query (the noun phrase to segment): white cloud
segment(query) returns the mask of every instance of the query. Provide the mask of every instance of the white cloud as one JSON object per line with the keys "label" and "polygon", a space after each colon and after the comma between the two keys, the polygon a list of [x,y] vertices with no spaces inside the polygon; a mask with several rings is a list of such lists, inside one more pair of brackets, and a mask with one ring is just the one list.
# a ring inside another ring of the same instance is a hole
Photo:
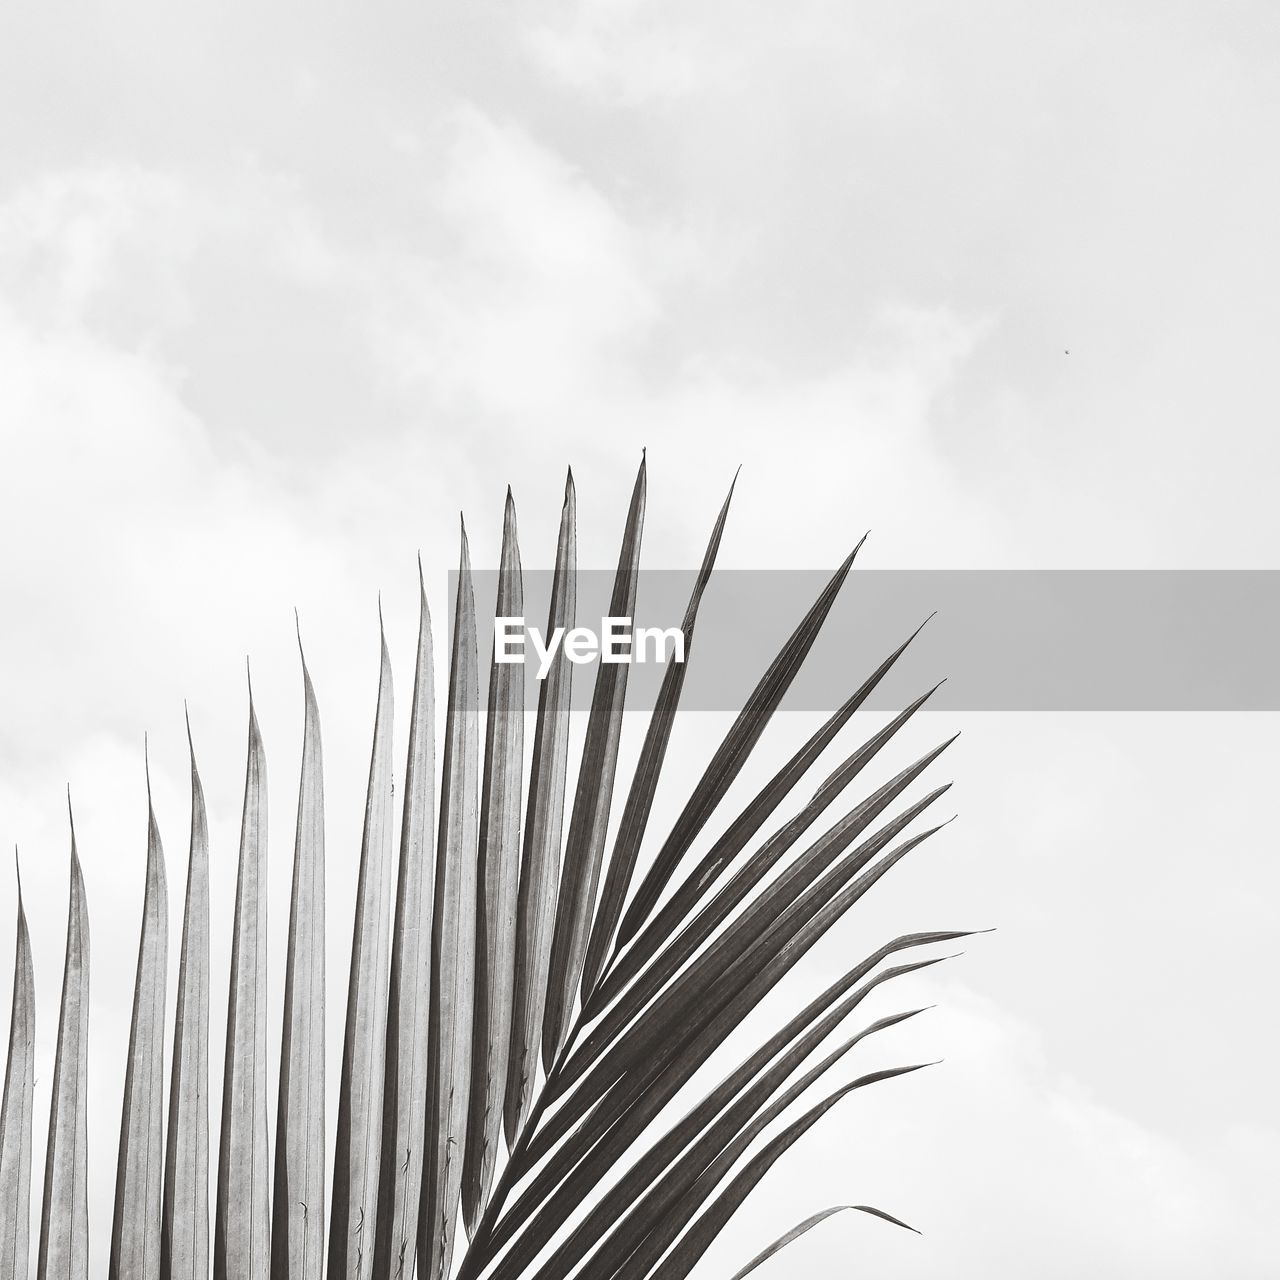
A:
{"label": "white cloud", "polygon": [[[705,1262],[699,1275],[721,1274],[808,1213],[832,1203],[868,1202],[902,1217],[925,1233],[919,1239],[857,1216],[835,1219],[778,1258],[763,1275],[836,1275],[852,1263],[858,1270],[909,1277],[946,1275],[966,1280],[998,1274],[1123,1280],[1146,1273],[1191,1280],[1214,1274],[1228,1280],[1260,1280],[1274,1274],[1280,1255],[1265,1205],[1240,1201],[1231,1156],[1198,1153],[1107,1108],[1051,1064],[1035,1030],[957,982],[925,982],[905,997],[884,995],[875,1012],[937,1000],[938,1007],[886,1035],[832,1076],[831,1084],[874,1067],[930,1059],[945,1045],[945,1062],[923,1074],[878,1086],[848,1100],[784,1159]],[[1272,1166],[1280,1152],[1273,1134],[1253,1136]]]}
{"label": "white cloud", "polygon": [[478,405],[505,414],[548,413],[598,385],[600,364],[615,366],[620,354],[649,330],[661,312],[644,241],[585,175],[515,125],[496,122],[471,107],[457,112],[443,154],[431,158],[442,167],[430,186],[435,254],[382,264],[391,306],[374,300],[382,315],[377,334],[398,376],[421,378],[443,405]]}
{"label": "white cloud", "polygon": [[638,0],[610,0],[596,4],[572,2],[549,6],[554,12],[541,21],[534,21],[524,38],[533,57],[552,77],[574,90],[647,107],[660,106],[708,91],[730,75],[736,50],[733,43],[717,36],[689,13]]}

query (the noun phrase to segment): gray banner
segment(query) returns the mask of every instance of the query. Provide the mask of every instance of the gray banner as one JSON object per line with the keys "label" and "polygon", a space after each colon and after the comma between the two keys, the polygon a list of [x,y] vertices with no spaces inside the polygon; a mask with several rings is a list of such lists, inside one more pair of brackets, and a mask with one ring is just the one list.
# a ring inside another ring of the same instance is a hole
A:
{"label": "gray banner", "polygon": [[[929,615],[935,614],[867,705],[894,710],[944,676],[949,679],[929,705],[933,710],[1274,711],[1280,707],[1280,571],[851,571],[782,708],[830,712]],[[682,709],[736,712],[831,576],[827,571],[724,570],[711,577],[688,649]],[[649,571],[641,574],[634,618],[635,627],[679,628],[696,575],[691,571]],[[576,623],[598,635],[607,612],[613,573],[580,572]],[[482,672],[487,673],[493,648],[497,571],[474,573]],[[629,665],[628,709],[651,710],[666,667],[651,660]],[[534,570],[523,574],[526,625],[545,634],[552,573]],[[573,706],[589,707],[595,661],[574,666]],[[529,707],[536,707],[538,659],[526,634],[526,691]],[[457,578],[450,574],[450,630]]]}

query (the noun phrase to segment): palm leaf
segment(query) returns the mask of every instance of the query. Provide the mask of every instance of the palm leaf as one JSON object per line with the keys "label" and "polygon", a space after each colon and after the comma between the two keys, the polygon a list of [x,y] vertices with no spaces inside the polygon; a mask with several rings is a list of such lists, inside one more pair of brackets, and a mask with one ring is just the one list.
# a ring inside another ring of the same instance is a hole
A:
{"label": "palm leaf", "polygon": [[174,1031],[161,1245],[162,1275],[168,1280],[207,1280],[209,1269],[209,1165],[208,1046],[210,1005],[208,828],[204,794],[197,767],[188,723],[192,801],[189,857]]}
{"label": "palm leaf", "polygon": [[712,758],[623,917],[619,932],[619,944],[626,944],[646,921],[679,863],[742,768],[800,668],[832,606],[865,539],[865,535],[841,565],[766,672]]}
{"label": "palm leaf", "polygon": [[583,979],[583,1002],[588,1005],[611,949],[648,821],[679,704],[689,660],[699,607],[714,567],[733,494],[732,484],[717,518],[680,627],[684,643],[683,661],[669,663],[652,713],[628,797],[621,818],[600,903],[587,950]]}
{"label": "palm leaf", "polygon": [[[764,969],[740,968],[727,1006],[723,996],[708,998],[706,1009],[686,1016],[686,1030],[659,1036],[620,1079],[587,1095],[601,1099],[574,1112],[576,1126],[485,1242],[487,1251],[500,1247],[568,1172],[586,1158],[580,1180],[589,1189],[638,1139],[650,1121],[668,1104],[774,982],[794,964],[825,926],[820,918],[791,957],[777,957]],[[906,935],[870,957],[827,993],[828,1001],[836,998],[896,950],[948,940],[963,935],[953,932]],[[528,1153],[535,1162],[571,1129],[559,1112]],[[820,1002],[815,1002],[781,1034],[785,1040],[823,1010]],[[743,1072],[759,1068],[782,1042],[776,1036]],[[916,836],[889,857],[895,861],[931,833]],[[703,1119],[723,1103],[725,1095],[712,1095],[707,1104],[712,1110],[698,1113]],[[734,1088],[742,1086],[743,1073],[734,1076]],[[897,975],[892,969],[879,980]]]}
{"label": "palm leaf", "polygon": [[434,666],[430,616],[419,564],[419,633],[405,781],[400,854],[390,968],[385,1066],[382,1163],[379,1187],[377,1232],[373,1273],[376,1280],[413,1276],[422,1188],[428,1081],[427,1072],[433,890],[431,844],[435,830],[435,727]]}
{"label": "palm leaf", "polygon": [[[582,972],[599,879],[614,784],[629,664],[605,661],[602,654],[595,682],[565,850],[563,875],[553,937],[545,1019],[543,1025],[543,1059],[549,1070],[568,1037],[575,995]],[[646,461],[642,459],[630,502],[609,609],[610,618],[631,618],[634,612],[647,482]]]}
{"label": "palm leaf", "polygon": [[160,1275],[160,1245],[164,1163],[163,1118],[164,1035],[167,950],[167,884],[163,850],[151,801],[148,770],[148,842],[145,890],[124,1092],[109,1273],[113,1280],[153,1280]]}
{"label": "palm leaf", "polygon": [[70,882],[67,935],[44,1178],[42,1217],[37,1269],[38,1280],[88,1280],[87,1134],[89,975],[89,928],[84,882],[72,822]]}
{"label": "palm leaf", "polygon": [[[680,1152],[699,1139],[685,1160],[697,1163],[701,1152],[716,1153],[748,1121],[762,1101],[882,982],[937,962],[928,960],[886,970],[842,1000],[851,986],[879,960],[874,957],[828,989],[823,996],[762,1049],[754,1054],[676,1124],[624,1175],[550,1259],[538,1271],[543,1280],[566,1274],[613,1224],[617,1222]],[[620,1150],[618,1138],[631,1138],[635,1119],[630,1113],[624,1120],[625,1132],[597,1142],[591,1153],[560,1186],[516,1245],[493,1275],[516,1276],[598,1183]],[[907,1015],[899,1015],[876,1024],[854,1040],[895,1024]],[[765,1071],[768,1062],[799,1029],[804,1033]],[[645,1210],[655,1222],[663,1218],[666,1208]],[[637,1109],[648,1121],[652,1105]],[[513,1207],[509,1220],[519,1217],[520,1205]]]}
{"label": "palm leaf", "polygon": [[[918,633],[919,627],[865,681],[753,799],[645,927],[630,947],[619,957],[587,1010],[592,1013],[607,1006],[663,945],[683,925],[717,879],[721,877],[860,706],[861,707]],[[751,863],[766,868],[780,856],[924,703],[937,687],[910,705],[843,763],[822,785],[796,818],[788,822]]]}
{"label": "palm leaf", "polygon": [[319,1280],[323,1267],[324,1230],[325,984],[325,871],[323,757],[318,707],[312,682],[299,642],[304,698],[304,727],[291,890],[275,1152],[275,1175],[272,1232],[272,1274],[280,1280]]}
{"label": "palm leaf", "polygon": [[[785,1049],[780,1080],[830,1034],[869,993],[886,980],[938,963],[939,957],[891,967],[847,994],[852,986],[894,949],[942,940],[952,935],[932,935],[913,938],[900,938],[833,984],[822,996],[744,1062],[680,1119],[635,1163],[582,1222],[546,1266],[573,1265],[602,1234],[622,1215],[688,1145],[760,1076],[781,1049]],[[601,1141],[563,1184],[552,1200],[572,1209],[596,1185],[613,1157],[608,1143]],[[545,1209],[532,1230],[535,1237],[544,1233],[550,1221]],[[766,1081],[763,1096],[777,1083]],[[626,1123],[628,1133],[634,1121],[629,1114]]]}
{"label": "palm leaf", "polygon": [[[488,688],[487,726],[479,830],[480,871],[477,910],[476,977],[470,1105],[463,1187],[464,1220],[473,1231],[487,1198],[502,1132],[512,1020],[520,848],[521,773],[523,766],[524,664],[496,662],[496,648]],[[508,488],[495,618],[523,616],[523,591],[513,498]]]}
{"label": "palm leaf", "polygon": [[[703,998],[682,1011],[676,1024],[653,1035],[636,1033],[635,1043],[622,1046],[628,1054],[638,1045],[642,1050],[620,1076],[608,1076],[595,1084],[589,1077],[575,1096],[579,1103],[567,1123],[562,1113],[557,1113],[540,1136],[548,1147],[565,1135],[577,1115],[583,1115],[569,1140],[556,1153],[556,1162],[576,1158],[591,1135],[602,1132],[615,1152],[637,1137],[640,1128],[678,1093],[769,989],[779,981],[843,912],[903,855],[933,832],[925,832],[904,843],[872,870],[856,878],[857,853],[833,869],[829,882],[820,882],[783,917],[782,926],[765,933],[758,946],[724,974]],[[530,1152],[533,1159],[541,1155],[541,1147]]]}
{"label": "palm leaf", "polygon": [[380,637],[380,673],[356,901],[338,1117],[328,1269],[329,1280],[361,1280],[372,1271],[381,1153],[392,871],[391,846],[393,825],[392,768],[392,672],[384,633]]}
{"label": "palm leaf", "polygon": [[[636,1015],[764,879],[805,830],[921,704],[924,698],[915,702],[848,759],[817,792],[813,800],[748,859],[731,881],[682,928],[673,941],[640,973],[636,981],[598,1023],[557,1082],[562,1089],[573,1081]],[[819,841],[815,843],[777,883],[781,889],[791,887],[808,868],[830,859],[871,824],[923,771],[944,748],[939,748],[896,776],[853,809]],[[734,928],[740,932],[776,899],[775,895],[755,903]],[[913,806],[894,829],[887,829],[889,839],[920,811]],[[934,792],[923,803],[928,804],[942,792]]]}
{"label": "palm leaf", "polygon": [[18,895],[13,992],[3,1102],[0,1106],[0,1273],[24,1279],[29,1273],[30,1198],[35,1022],[35,990],[30,941],[22,893],[20,868],[15,848],[15,865]]}
{"label": "palm leaf", "polygon": [[[655,914],[688,849],[743,766],[806,656],[853,561],[852,554],[832,578],[765,675],[705,771],[608,944],[634,864],[629,844],[618,843],[601,905],[591,920],[598,942],[585,981],[583,1011],[565,1033],[526,1124],[518,1126],[510,1159],[474,1232],[459,1278],[520,1276],[627,1157],[650,1125],[761,999],[847,910],[908,852],[939,829],[935,826],[884,852],[947,787],[943,785],[865,834],[948,745],[946,741],[858,803],[781,872],[779,862],[820,815],[924,704],[929,693],[912,703],[830,773],[803,810],[748,856],[721,888],[716,887],[772,813],[905,650],[908,638],[763,789]],[[740,1154],[761,1129],[752,1113],[799,1059],[767,1066],[781,1043],[775,1041],[749,1068],[714,1092],[630,1169],[537,1270],[541,1277],[568,1275],[586,1259],[584,1274],[605,1276],[624,1265],[637,1277],[657,1265],[674,1236],[650,1257],[643,1242],[714,1162],[731,1146]],[[661,702],[632,788],[638,825],[652,778],[644,775],[660,752],[667,708]],[[641,1196],[646,1211],[630,1221],[621,1253],[600,1243]],[[863,976],[895,948],[960,936],[952,932],[902,938],[855,971]],[[788,1037],[810,1033],[825,1035],[832,1024],[811,1007]],[[573,894],[562,884],[561,907]]]}
{"label": "palm leaf", "polygon": [[871,1206],[863,1205],[838,1205],[823,1210],[807,1218],[780,1236],[731,1277],[731,1280],[740,1280],[790,1244],[832,1216],[845,1211],[855,1211],[874,1216],[910,1231],[917,1231],[901,1220]]}
{"label": "palm leaf", "polygon": [[233,928],[214,1236],[214,1280],[267,1280],[270,1261],[270,1221],[267,1116],[267,959],[266,952],[267,894],[266,890],[267,802],[265,753],[250,690],[248,747]]}
{"label": "palm leaf", "polygon": [[[720,1174],[730,1168],[766,1129],[863,1039],[915,1015],[915,1011],[884,1017],[845,1041],[764,1106],[794,1064],[789,1054],[749,1090],[664,1177],[641,1204],[637,1205],[601,1246],[600,1255],[614,1260],[612,1273],[633,1280],[648,1273],[701,1203],[699,1189],[714,1186]],[[917,1069],[909,1066],[862,1077],[862,1084],[872,1083]]]}
{"label": "palm leaf", "polygon": [[[266,769],[252,694],[233,930],[213,1244],[214,1280],[427,1279],[457,1279],[679,1280],[783,1153],[846,1094],[919,1068],[897,1067],[860,1076],[789,1121],[788,1113],[855,1045],[919,1012],[891,1014],[824,1048],[874,989],[946,957],[897,958],[966,935],[954,930],[901,935],[843,973],[708,1088],[682,1102],[729,1038],[826,933],[907,854],[941,829],[916,825],[951,783],[912,794],[949,739],[859,798],[840,800],[929,701],[926,692],[837,759],[799,806],[788,801],[912,642],[893,651],[692,858],[693,848],[750,760],[819,634],[862,544],[836,570],[760,679],[651,856],[644,850],[684,688],[685,662],[667,667],[606,860],[629,667],[602,661],[597,672],[564,844],[572,665],[561,643],[540,689],[527,798],[524,794],[524,672],[491,659],[481,767],[478,632],[466,530],[462,529],[439,803],[435,799],[435,692],[430,618],[419,564],[419,633],[392,921],[392,678],[384,633],[353,929],[325,1266],[324,791],[318,706],[305,660],[303,738],[286,963],[272,1213],[267,1124]],[[166,908],[163,855],[150,798],[147,873],[122,1118],[109,1270],[114,1277],[208,1280],[209,865],[206,807],[193,752],[191,834],[163,1175],[161,1171]],[[68,931],[38,1257],[41,1280],[83,1280],[87,1273],[87,908],[73,829]],[[14,1000],[0,1131],[0,1271],[25,1275],[35,1009],[30,950],[20,886]],[[576,623],[576,493],[567,476],[547,629],[563,634]],[[648,477],[643,457],[631,496],[609,606],[612,617],[633,617]],[[525,605],[513,500],[507,492],[495,615],[521,617]],[[726,525],[732,485],[713,527],[682,622],[686,658]],[[871,1205],[845,1205],[809,1217],[755,1256],[738,1280],[841,1208],[907,1225]],[[470,1243],[455,1245],[460,1212]]]}
{"label": "palm leaf", "polygon": [[[633,1280],[642,1273],[668,1280],[683,1280],[734,1212],[782,1154],[838,1102],[859,1089],[918,1070],[930,1064],[916,1064],[867,1073],[831,1093],[783,1131],[755,1156],[711,1204],[660,1266],[655,1269],[621,1268],[616,1272],[620,1280]],[[741,1139],[722,1152],[693,1183],[680,1200],[677,1209],[661,1225],[646,1253],[653,1259],[705,1203],[747,1146]],[[751,1128],[751,1138],[780,1114],[783,1107],[775,1103]],[[820,1075],[841,1051],[837,1051],[799,1082],[806,1086]],[[799,1096],[799,1085],[783,1097],[789,1103]]]}
{"label": "palm leaf", "polygon": [[419,1243],[419,1270],[424,1280],[444,1280],[450,1270],[459,1204],[469,1106],[471,1036],[474,998],[478,839],[478,745],[479,723],[476,626],[469,549],[464,527],[458,580],[444,752],[433,923],[428,1092],[427,1150]]}
{"label": "palm leaf", "polygon": [[[869,1073],[834,1091],[791,1124],[752,1159],[713,1202],[659,1267],[648,1273],[659,1280],[683,1280],[728,1220],[777,1160],[838,1102],[858,1089],[919,1069],[929,1064],[918,1064]],[[727,1170],[717,1162],[706,1170],[682,1204],[679,1216],[685,1222],[707,1200]]]}
{"label": "palm leaf", "polygon": [[[559,889],[561,839],[566,784],[572,665],[560,646],[539,691],[517,909],[516,962],[508,1084],[505,1097],[505,1130],[509,1146],[515,1143],[528,1118],[540,1050],[551,947]],[[576,495],[571,471],[567,478],[559,531],[547,634],[573,629],[576,611]]]}
{"label": "palm leaf", "polygon": [[[587,1043],[556,1080],[554,1097],[582,1079],[575,1096],[588,1099],[645,1061],[649,1070],[656,1065],[655,1051],[667,1055],[715,1011],[717,998],[727,1000],[734,983],[758,984],[761,964],[782,955],[788,969],[798,959],[797,948],[807,950],[836,919],[832,903],[845,894],[851,906],[896,860],[934,831],[924,832],[860,877],[872,859],[946,788],[938,788],[841,858],[840,854],[870,821],[866,811],[874,806],[866,801],[819,839],[713,941],[694,966],[689,967],[607,1048]],[[571,1100],[557,1115],[551,1128],[562,1129],[568,1115],[578,1114]]]}

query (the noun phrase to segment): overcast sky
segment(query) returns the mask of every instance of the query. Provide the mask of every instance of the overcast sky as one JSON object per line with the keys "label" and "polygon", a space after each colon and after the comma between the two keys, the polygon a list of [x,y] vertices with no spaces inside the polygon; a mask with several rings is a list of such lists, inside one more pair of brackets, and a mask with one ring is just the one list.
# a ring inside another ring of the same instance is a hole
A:
{"label": "overcast sky", "polygon": [[[187,699],[213,820],[215,991],[224,983],[245,731],[244,656],[251,655],[272,785],[272,963],[280,976],[302,715],[292,610],[297,607],[321,706],[329,799],[330,989],[341,993],[377,670],[377,593],[381,589],[406,735],[420,548],[439,623],[463,509],[477,564],[494,566],[506,484],[514,487],[526,564],[549,567],[566,464],[578,479],[582,563],[611,565],[640,448],[649,447],[648,566],[691,566],[736,465],[744,466],[721,558],[736,568],[833,567],[866,528],[870,568],[1277,568],[1280,15],[1263,0],[930,4],[817,0],[311,6],[279,4],[36,6],[19,0],[0,19],[0,838],[20,845],[39,987],[36,1188],[52,1067],[67,881],[66,785],[74,796],[92,920],[92,1235],[103,1273],[145,847],[144,732],[169,863],[176,948],[188,809],[183,703]],[[828,1203],[871,1201],[923,1228],[919,1239],[869,1219],[829,1221],[763,1275],[938,1277],[1262,1280],[1280,1269],[1274,1202],[1280,1171],[1272,944],[1277,924],[1275,714],[934,714],[920,717],[895,762],[962,727],[943,763],[961,819],[825,942],[781,994],[791,1002],[899,929],[1000,926],[937,976],[886,995],[876,1012],[937,1000],[940,1007],[866,1049],[867,1064],[943,1056],[945,1064],[848,1102],[779,1165],[698,1272],[725,1276],[777,1231]],[[669,820],[725,722],[707,713],[680,726],[657,818]],[[781,716],[761,747],[769,760],[791,750],[809,721]],[[12,945],[13,884],[0,883],[0,955]],[[335,1079],[342,1008],[328,1017]]]}

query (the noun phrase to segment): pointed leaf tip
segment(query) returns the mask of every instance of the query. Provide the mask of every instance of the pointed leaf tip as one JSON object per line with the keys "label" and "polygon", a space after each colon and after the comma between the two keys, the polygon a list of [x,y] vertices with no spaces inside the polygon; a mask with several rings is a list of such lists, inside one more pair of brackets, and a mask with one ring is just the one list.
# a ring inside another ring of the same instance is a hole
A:
{"label": "pointed leaf tip", "polygon": [[903,643],[901,649],[903,650],[915,640],[927,624],[936,616],[938,611],[934,610],[919,623]]}
{"label": "pointed leaf tip", "polygon": [[[295,606],[295,629],[296,639],[304,681],[304,685],[309,698],[311,695],[311,681],[301,634],[299,613]],[[251,706],[252,711],[252,690],[250,690]]]}
{"label": "pointed leaf tip", "polygon": [[916,1234],[923,1234],[909,1224],[886,1212],[869,1205],[851,1205],[851,1209],[879,1218],[891,1224],[907,1230]]}

